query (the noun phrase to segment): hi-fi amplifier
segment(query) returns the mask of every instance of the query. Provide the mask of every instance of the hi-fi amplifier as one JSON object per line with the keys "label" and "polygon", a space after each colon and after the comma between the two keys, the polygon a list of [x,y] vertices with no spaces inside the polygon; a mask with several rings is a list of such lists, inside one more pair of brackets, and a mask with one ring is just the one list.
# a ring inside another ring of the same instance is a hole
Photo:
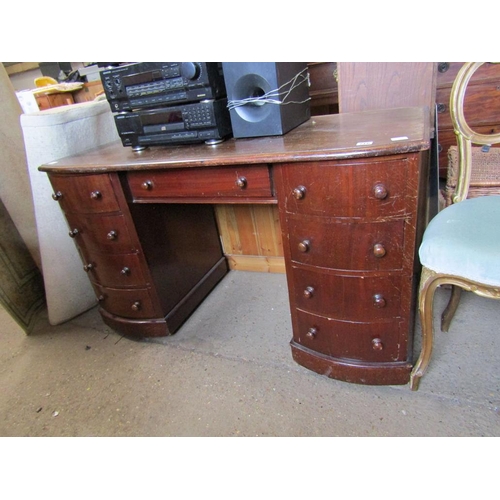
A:
{"label": "hi-fi amplifier", "polygon": [[106,97],[113,112],[130,111],[143,108],[155,108],[177,104],[226,97],[226,92],[221,63],[213,62],[137,62],[104,70],[100,73]]}
{"label": "hi-fi amplifier", "polygon": [[124,146],[130,146],[136,151],[148,146],[184,144],[201,142],[212,143],[220,142],[232,134],[231,122],[227,105],[227,99],[223,99],[173,106],[149,110],[141,110],[116,114],[114,117],[118,133]]}

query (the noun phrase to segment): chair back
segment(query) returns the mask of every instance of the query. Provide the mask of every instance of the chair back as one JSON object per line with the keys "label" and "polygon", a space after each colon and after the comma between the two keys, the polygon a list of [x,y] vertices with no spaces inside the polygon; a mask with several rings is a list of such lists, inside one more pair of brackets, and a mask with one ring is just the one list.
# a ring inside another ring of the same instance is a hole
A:
{"label": "chair back", "polygon": [[464,103],[467,86],[471,78],[477,69],[485,63],[483,62],[470,62],[464,64],[458,73],[454,81],[451,92],[450,101],[450,112],[454,130],[457,137],[458,155],[458,176],[456,189],[453,199],[454,204],[467,198],[471,176],[472,160],[472,144],[487,146],[494,144],[500,143],[500,133],[492,134],[481,134],[473,131],[466,122],[464,114]]}

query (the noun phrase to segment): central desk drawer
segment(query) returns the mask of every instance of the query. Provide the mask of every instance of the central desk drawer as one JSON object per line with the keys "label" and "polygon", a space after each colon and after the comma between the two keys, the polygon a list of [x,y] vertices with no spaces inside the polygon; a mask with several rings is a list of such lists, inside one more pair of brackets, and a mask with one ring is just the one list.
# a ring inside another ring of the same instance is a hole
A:
{"label": "central desk drawer", "polygon": [[168,170],[143,172],[129,172],[128,177],[129,187],[134,200],[145,200],[163,198],[223,198],[227,197],[244,198],[272,198],[272,193],[269,169],[267,165],[252,165],[254,166],[203,168],[173,169]]}

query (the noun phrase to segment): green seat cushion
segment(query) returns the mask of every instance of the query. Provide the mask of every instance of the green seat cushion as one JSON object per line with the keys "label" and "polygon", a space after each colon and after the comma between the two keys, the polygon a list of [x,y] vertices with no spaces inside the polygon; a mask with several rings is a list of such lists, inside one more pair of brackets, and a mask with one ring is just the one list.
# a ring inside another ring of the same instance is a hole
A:
{"label": "green seat cushion", "polygon": [[431,220],[425,232],[419,251],[419,255],[422,265],[436,272],[463,277],[487,285],[500,286],[500,196],[483,196],[476,198],[468,199],[445,208]]}

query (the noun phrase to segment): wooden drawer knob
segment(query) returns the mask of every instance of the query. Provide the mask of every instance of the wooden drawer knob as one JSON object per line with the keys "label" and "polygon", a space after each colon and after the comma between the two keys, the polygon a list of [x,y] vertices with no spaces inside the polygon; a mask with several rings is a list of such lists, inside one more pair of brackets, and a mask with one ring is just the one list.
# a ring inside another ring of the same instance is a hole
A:
{"label": "wooden drawer knob", "polygon": [[309,339],[314,339],[316,337],[317,333],[317,329],[315,327],[311,327],[310,329],[309,327],[307,334],[306,332],[306,337],[311,338]]}
{"label": "wooden drawer knob", "polygon": [[443,103],[437,103],[436,109],[439,114],[440,114],[444,113],[447,109],[447,105]]}
{"label": "wooden drawer knob", "polygon": [[388,191],[385,185],[381,183],[378,183],[374,185],[373,190],[375,198],[381,200],[385,199],[388,195]]}
{"label": "wooden drawer knob", "polygon": [[308,240],[304,240],[298,243],[298,250],[303,253],[305,253],[309,251],[310,247],[310,241]]}
{"label": "wooden drawer knob", "polygon": [[313,297],[314,292],[314,288],[310,286],[308,286],[304,289],[303,294],[304,298],[309,299]]}
{"label": "wooden drawer knob", "polygon": [[153,184],[151,180],[147,180],[141,184],[141,188],[144,190],[151,190],[153,188]]}
{"label": "wooden drawer knob", "polygon": [[72,238],[74,238],[79,234],[79,230],[76,228],[74,229],[69,232],[69,236]]}
{"label": "wooden drawer knob", "polygon": [[376,338],[372,340],[372,346],[373,350],[378,351],[382,351],[384,347],[382,342],[380,338]]}
{"label": "wooden drawer knob", "polygon": [[90,197],[91,199],[96,200],[100,199],[102,196],[102,194],[98,191],[93,191],[92,193],[91,191]]}
{"label": "wooden drawer knob", "polygon": [[138,301],[137,301],[132,304],[131,309],[134,311],[139,311],[141,308],[141,303]]}
{"label": "wooden drawer knob", "polygon": [[386,306],[386,301],[384,297],[380,294],[375,294],[373,297],[373,303],[374,307],[378,308],[382,308]]}
{"label": "wooden drawer knob", "polygon": [[384,257],[386,254],[386,250],[384,246],[382,244],[378,243],[374,245],[373,249],[373,253],[375,257],[380,258]]}
{"label": "wooden drawer knob", "polygon": [[247,187],[247,180],[243,175],[236,180],[236,184],[239,188],[243,189]]}
{"label": "wooden drawer knob", "polygon": [[109,240],[113,240],[117,239],[118,234],[117,233],[115,230],[111,230],[107,235],[107,239]]}
{"label": "wooden drawer knob", "polygon": [[294,197],[298,200],[302,199],[304,198],[306,193],[306,189],[304,186],[300,185],[294,189],[292,193]]}
{"label": "wooden drawer knob", "polygon": [[101,303],[105,300],[105,296],[103,295],[99,295],[97,298],[97,302],[100,303]]}
{"label": "wooden drawer knob", "polygon": [[449,67],[450,67],[448,62],[439,62],[438,65],[438,69],[439,73],[444,73],[448,71]]}
{"label": "wooden drawer knob", "polygon": [[63,195],[62,194],[59,190],[58,192],[52,194],[52,196],[53,200],[58,201],[59,201],[61,197],[62,198]]}

